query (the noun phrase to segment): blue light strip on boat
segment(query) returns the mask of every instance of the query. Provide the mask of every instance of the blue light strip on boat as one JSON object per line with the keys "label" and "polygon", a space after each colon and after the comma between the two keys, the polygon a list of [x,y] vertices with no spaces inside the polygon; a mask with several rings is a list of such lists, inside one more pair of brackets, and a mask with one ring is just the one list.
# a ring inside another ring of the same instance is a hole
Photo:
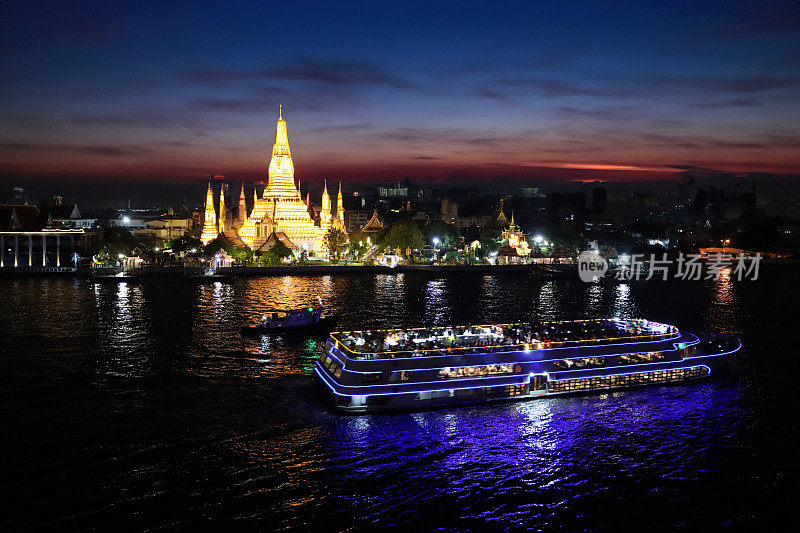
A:
{"label": "blue light strip on boat", "polygon": [[[345,386],[337,384],[331,382],[329,377],[322,372],[315,366],[314,370],[331,390],[336,395],[345,397],[360,396],[378,396],[389,395],[414,394],[432,392],[438,392],[452,390],[463,390],[504,387],[522,385],[527,385],[530,381],[529,375],[526,375],[527,379],[517,383],[497,385],[480,385],[463,387],[445,387],[436,389],[416,390],[389,392],[381,392],[362,394],[355,393],[347,394],[338,393],[333,386],[337,386],[343,389],[348,388],[356,388],[352,386]],[[425,383],[432,383],[430,382],[422,382]],[[414,383],[408,384],[413,385]]]}
{"label": "blue light strip on boat", "polygon": [[[315,371],[321,379],[331,391],[334,395],[350,398],[356,396],[362,396],[366,397],[373,396],[379,396],[428,393],[459,390],[468,390],[492,388],[496,388],[515,385],[502,385],[490,386],[484,385],[480,386],[458,387],[436,389],[403,391],[383,393],[353,394],[343,394],[336,391],[334,385],[325,374],[315,367]],[[659,371],[680,370],[689,370],[702,367],[707,369],[709,376],[712,372],[710,367],[701,364],[690,366],[667,369]],[[603,376],[593,376],[599,378],[641,374],[645,374],[650,371],[642,371],[640,372],[631,372],[614,374]],[[567,380],[548,380],[547,384],[556,381],[569,381]],[[522,385],[530,384],[530,380],[518,384]],[[590,379],[590,376],[585,378],[571,378],[574,379]],[[536,375],[547,375],[546,374],[531,374],[531,376]],[[584,389],[588,391],[601,389]],[[568,393],[574,391],[564,391]],[[653,382],[654,385],[659,382]]]}
{"label": "blue light strip on boat", "polygon": [[[681,336],[684,333],[679,331],[674,335],[667,336],[662,339],[622,343],[615,343],[591,345],[581,345],[539,349],[535,350],[533,349],[526,351],[522,350],[482,352],[485,354],[504,354],[527,353],[531,351],[538,351],[543,352],[559,350],[570,350],[574,349],[630,345],[648,344],[672,340]],[[394,360],[392,361],[411,360],[418,360],[427,357],[405,357],[383,358],[360,358],[354,359],[349,357],[337,347],[333,347],[346,359],[352,361]],[[464,354],[452,353],[447,356],[479,355],[481,354]],[[444,357],[439,355],[428,357]]]}
{"label": "blue light strip on boat", "polygon": [[569,378],[555,378],[551,380],[548,380],[548,383],[558,382],[587,379],[606,378],[621,376],[640,374],[645,374],[651,372],[666,372],[674,370],[688,370],[702,367],[706,368],[711,375],[711,368],[706,365],[701,364],[653,370],[635,371],[603,375],[582,376]]}
{"label": "blue light strip on boat", "polygon": [[[411,372],[432,371],[441,370],[445,368],[458,368],[476,366],[529,364],[539,364],[564,360],[583,359],[591,357],[617,357],[623,355],[629,355],[643,353],[640,351],[599,355],[574,357],[570,358],[530,361],[520,361],[489,363],[485,365],[464,365],[460,367],[451,366],[433,367],[422,369],[396,370],[390,370],[394,373],[399,372]],[[738,347],[728,352],[723,352],[716,354],[706,354],[690,357],[684,357],[679,360],[669,361],[662,361],[647,363],[635,363],[636,366],[655,365],[664,365],[678,363],[685,360],[709,357],[714,357],[731,354],[741,349],[742,345],[741,341],[739,341]],[[351,370],[346,367],[344,362],[331,353],[327,355],[339,363],[344,371],[348,373],[363,374],[377,374],[383,371],[370,371],[372,372]],[[559,374],[569,372],[584,372],[584,370],[577,369],[575,370],[557,370],[552,372]],[[616,368],[624,368],[633,365],[618,365],[616,366],[605,367],[605,370],[610,370]],[[389,386],[396,385],[396,383],[389,383],[385,384],[376,384],[370,386]],[[692,341],[691,345],[699,344],[699,339],[696,335],[690,334],[695,337],[696,341]],[[481,376],[468,379],[480,379],[488,377],[498,377],[496,376]],[[560,378],[563,379],[576,379],[574,378]],[[422,383],[435,383],[433,382],[419,382]],[[665,353],[672,350],[660,352]]]}
{"label": "blue light strip on boat", "polygon": [[[738,345],[735,349],[725,352],[711,354],[707,354],[684,358],[679,361],[667,361],[648,363],[637,363],[636,366],[663,365],[673,363],[678,363],[692,359],[703,359],[713,357],[718,357],[731,354],[739,351],[742,347],[741,341],[738,341]],[[562,378],[554,377],[551,381],[562,381],[572,379],[579,379],[597,377],[607,377],[615,375],[626,375],[623,373],[618,374],[607,374],[566,377]],[[667,368],[666,370],[685,368],[681,366]],[[561,374],[565,372],[581,372],[577,371],[567,370],[569,371],[559,371],[556,373]],[[607,369],[620,368],[625,368],[620,366],[615,367],[607,367]]]}
{"label": "blue light strip on boat", "polygon": [[[350,373],[367,374],[374,374],[381,371],[360,371],[348,369],[344,361],[394,361],[431,359],[443,357],[462,357],[472,355],[522,354],[527,352],[523,351],[503,352],[488,352],[473,354],[453,354],[444,356],[374,359],[350,359],[337,347],[333,345],[326,353],[340,364],[344,370]],[[484,365],[463,365],[464,367],[471,366],[485,366],[493,364],[520,364],[543,363],[566,360],[581,359],[593,357],[614,357],[622,355],[631,355],[644,352],[647,350],[636,350],[631,352],[621,352],[610,354],[586,355],[529,361],[512,361],[488,363]],[[444,368],[459,368],[451,365],[449,366],[404,370],[409,372],[416,371],[440,370]],[[685,343],[687,347],[699,344],[700,340],[695,334],[685,333],[693,336],[696,340]],[[642,343],[619,343],[599,345],[602,347],[640,344]],[[684,343],[673,343],[674,350],[654,350],[663,353],[678,350],[678,344]],[[585,348],[595,348],[599,346],[581,346],[577,347],[571,347],[568,349]],[[333,354],[334,349],[339,355],[338,357]],[[663,342],[661,341],[647,341],[651,342]],[[548,350],[536,350],[542,352]]]}

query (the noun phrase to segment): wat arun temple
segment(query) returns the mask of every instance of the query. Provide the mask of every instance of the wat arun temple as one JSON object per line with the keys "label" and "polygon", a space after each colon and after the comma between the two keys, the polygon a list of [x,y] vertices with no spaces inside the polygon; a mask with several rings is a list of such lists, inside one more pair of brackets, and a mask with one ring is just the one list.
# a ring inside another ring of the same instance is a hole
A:
{"label": "wat arun temple", "polygon": [[225,205],[224,191],[221,186],[217,201],[209,181],[201,240],[204,245],[219,237],[237,245],[245,245],[255,251],[264,250],[279,240],[296,252],[304,250],[311,255],[325,255],[325,237],[333,227],[345,233],[343,199],[340,183],[335,213],[325,184],[323,189],[321,210],[315,211],[310,202],[310,195],[303,199],[294,177],[294,169],[288,140],[287,127],[280,112],[268,173],[268,183],[260,198],[254,189],[254,205],[248,216],[244,185],[243,183],[237,208],[228,210]]}

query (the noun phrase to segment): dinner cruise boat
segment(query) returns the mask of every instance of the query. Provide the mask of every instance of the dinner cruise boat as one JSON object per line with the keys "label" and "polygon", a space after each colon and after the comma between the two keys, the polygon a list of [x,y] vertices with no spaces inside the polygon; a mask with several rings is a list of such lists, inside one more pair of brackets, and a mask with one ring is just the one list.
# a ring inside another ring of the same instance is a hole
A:
{"label": "dinner cruise boat", "polygon": [[674,326],[641,319],[594,319],[584,320],[363,331],[332,332],[321,357],[315,362],[314,374],[331,405],[344,412],[363,412],[392,409],[416,409],[452,404],[505,400],[517,400],[588,391],[605,391],[652,384],[671,384],[705,377],[715,372],[723,358],[742,348],[739,339],[723,335],[697,335],[681,331]]}

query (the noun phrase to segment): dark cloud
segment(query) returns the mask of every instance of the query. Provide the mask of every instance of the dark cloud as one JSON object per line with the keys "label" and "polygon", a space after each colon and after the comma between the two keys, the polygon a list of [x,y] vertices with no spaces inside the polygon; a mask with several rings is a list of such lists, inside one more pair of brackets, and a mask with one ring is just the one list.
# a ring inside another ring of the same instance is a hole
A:
{"label": "dark cloud", "polygon": [[696,150],[711,150],[715,149],[738,150],[766,150],[797,147],[797,140],[775,134],[761,142],[723,139],[707,136],[684,136],[647,133],[636,136],[647,144],[654,146],[663,146]]}
{"label": "dark cloud", "polygon": [[382,131],[377,133],[375,137],[385,140],[394,142],[411,143],[423,143],[428,144],[439,143],[458,144],[470,146],[481,145],[503,145],[506,139],[501,135],[494,137],[483,137],[475,136],[473,132],[469,130],[455,128],[451,129],[421,128],[402,127]]}
{"label": "dark cloud", "polygon": [[343,131],[351,132],[374,129],[376,125],[366,122],[360,122],[362,123],[340,124],[335,124],[313,127],[305,131],[320,133],[339,132],[345,132]]}
{"label": "dark cloud", "polygon": [[751,108],[760,107],[764,105],[762,101],[755,99],[729,99],[727,100],[719,101],[699,102],[692,104],[692,107],[713,109],[720,108]]}
{"label": "dark cloud", "polygon": [[163,125],[169,122],[169,117],[162,113],[142,111],[102,115],[75,116],[68,121],[73,124],[80,125],[143,126]]}
{"label": "dark cloud", "polygon": [[138,145],[114,145],[110,144],[100,145],[79,145],[59,144],[28,142],[7,142],[5,143],[0,143],[0,150],[5,150],[15,152],[55,152],[114,157],[134,157],[156,153],[156,150]]}
{"label": "dark cloud", "polygon": [[323,85],[344,86],[364,84],[381,85],[401,89],[411,89],[416,88],[417,84],[405,78],[391,74],[384,69],[374,64],[364,61],[336,61],[303,60],[292,62],[292,67],[287,67],[236,71],[212,69],[195,69],[186,73],[184,78],[190,81],[206,83],[213,83],[246,80],[280,80],[318,83]]}
{"label": "dark cloud", "polygon": [[523,77],[501,79],[496,81],[497,86],[526,91],[530,95],[548,98],[568,96],[620,97],[630,96],[635,93],[621,86],[607,86],[595,87],[581,83],[550,78]]}
{"label": "dark cloud", "polygon": [[471,95],[476,97],[505,102],[509,101],[509,95],[495,90],[484,88],[480,88],[472,92]]}
{"label": "dark cloud", "polygon": [[133,145],[122,146],[106,145],[102,145],[100,146],[84,146],[75,148],[75,151],[85,154],[102,156],[121,157],[141,156],[154,153],[154,150]]}
{"label": "dark cloud", "polygon": [[717,95],[721,93],[726,94],[747,94],[765,92],[780,89],[797,87],[798,81],[797,77],[779,76],[723,76],[719,77],[689,76],[655,76],[638,78],[638,82],[644,91],[648,86],[652,92],[685,92],[696,95],[700,89]]}
{"label": "dark cloud", "polygon": [[638,108],[631,106],[602,106],[595,108],[579,108],[568,106],[562,106],[555,109],[555,114],[562,118],[587,118],[595,120],[612,121],[628,120],[634,118]]}
{"label": "dark cloud", "polygon": [[[585,97],[609,99],[623,99],[641,97],[651,100],[655,97],[679,94],[696,95],[710,94],[714,97],[764,93],[782,89],[797,88],[798,78],[787,76],[744,76],[718,77],[660,76],[641,75],[632,77],[616,77],[588,76],[576,81],[552,78],[529,77],[502,78],[493,80],[489,86],[473,90],[473,96],[495,100],[505,100],[521,96],[531,96],[543,98],[576,97]],[[726,98],[719,107],[756,107],[761,104],[758,100],[751,98]]]}

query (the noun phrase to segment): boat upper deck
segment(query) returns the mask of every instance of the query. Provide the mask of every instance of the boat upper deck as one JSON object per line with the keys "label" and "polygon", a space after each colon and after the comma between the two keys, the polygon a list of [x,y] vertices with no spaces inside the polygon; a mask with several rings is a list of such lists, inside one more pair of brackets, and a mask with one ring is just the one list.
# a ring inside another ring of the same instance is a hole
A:
{"label": "boat upper deck", "polygon": [[335,332],[331,334],[332,342],[352,359],[384,359],[498,352],[548,349],[582,345],[591,346],[606,344],[655,341],[677,337],[681,334],[676,327],[642,319],[592,319],[586,320],[540,322],[523,322],[512,324],[474,325],[422,328]]}

